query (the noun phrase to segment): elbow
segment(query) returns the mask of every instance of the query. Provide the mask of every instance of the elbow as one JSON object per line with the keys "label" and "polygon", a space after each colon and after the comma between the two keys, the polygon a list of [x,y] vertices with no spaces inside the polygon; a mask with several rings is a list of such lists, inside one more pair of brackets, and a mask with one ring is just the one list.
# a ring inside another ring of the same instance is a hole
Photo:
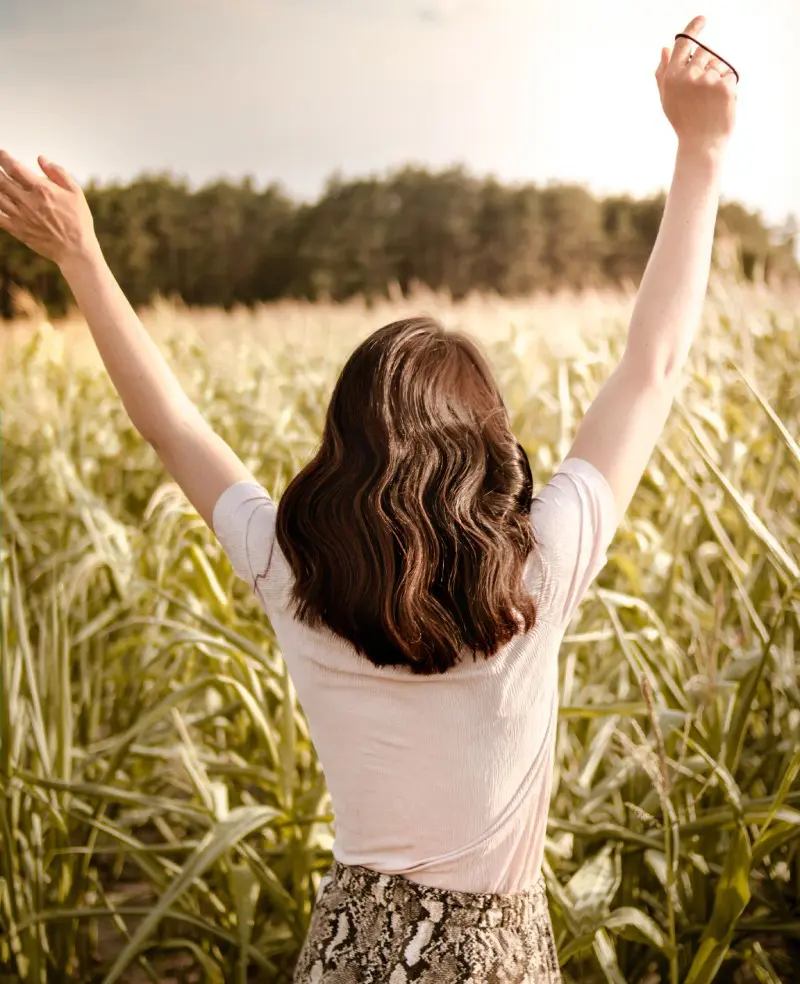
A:
{"label": "elbow", "polygon": [[145,442],[150,445],[159,457],[163,459],[165,453],[173,449],[188,437],[190,428],[189,422],[181,417],[138,431]]}
{"label": "elbow", "polygon": [[685,364],[685,359],[681,358],[675,352],[657,353],[645,352],[641,353],[626,351],[623,361],[627,364],[628,369],[642,383],[646,384],[650,388],[667,391],[674,391],[682,376]]}
{"label": "elbow", "polygon": [[154,449],[159,455],[168,444],[172,444],[191,428],[194,417],[198,413],[195,407],[187,401],[178,403],[172,403],[153,408],[144,419],[131,419],[135,427],[142,439]]}
{"label": "elbow", "polygon": [[137,428],[140,436],[159,456],[164,444],[164,435],[154,431]]}
{"label": "elbow", "polygon": [[131,422],[142,440],[158,452],[160,447],[162,447],[166,436],[166,427],[163,421],[156,419],[149,415],[146,419],[137,418],[130,414]]}

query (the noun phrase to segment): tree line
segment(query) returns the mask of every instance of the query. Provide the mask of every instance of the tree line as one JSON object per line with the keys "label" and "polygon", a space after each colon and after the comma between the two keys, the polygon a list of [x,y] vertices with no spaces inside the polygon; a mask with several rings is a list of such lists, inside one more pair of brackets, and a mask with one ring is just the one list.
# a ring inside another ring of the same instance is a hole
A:
{"label": "tree line", "polygon": [[[127,185],[91,183],[86,189],[99,239],[112,269],[135,307],[145,306],[157,296],[176,297],[191,306],[232,307],[289,298],[345,300],[358,294],[372,300],[398,289],[407,295],[417,284],[461,298],[474,290],[519,295],[562,288],[600,287],[636,283],[641,278],[657,235],[666,196],[637,199],[627,196],[597,198],[579,184],[505,185],[491,178],[477,178],[460,167],[438,172],[408,166],[385,175],[349,180],[333,176],[314,203],[295,202],[277,185],[258,188],[252,178],[216,181],[196,189],[168,174],[143,175]],[[789,221],[783,230],[769,229],[758,215],[733,202],[721,205],[716,233],[735,244],[739,275],[749,279],[765,275],[769,281],[795,280],[800,274],[794,253],[796,231]],[[40,259],[5,234],[0,234],[0,316],[13,317],[15,292],[22,288],[42,303],[53,317],[66,312],[70,294],[54,265]]]}

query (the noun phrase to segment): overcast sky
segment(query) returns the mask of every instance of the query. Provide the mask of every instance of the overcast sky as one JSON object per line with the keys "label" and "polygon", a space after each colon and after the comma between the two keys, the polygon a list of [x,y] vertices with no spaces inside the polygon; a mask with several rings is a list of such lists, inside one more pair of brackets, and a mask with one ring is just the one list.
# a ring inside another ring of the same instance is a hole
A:
{"label": "overcast sky", "polygon": [[600,193],[625,191],[641,195],[668,185],[676,140],[660,108],[654,74],[661,50],[696,12],[709,17],[704,40],[735,64],[741,74],[738,129],[728,155],[723,193],[761,211],[773,223],[791,211],[800,216],[800,0],[657,0],[346,0],[0,0],[0,95],[3,107],[0,145],[32,164],[40,152],[63,164],[79,178],[128,179],[142,171],[166,169],[198,182],[217,176],[252,174],[262,182],[278,180],[295,195],[314,196],[334,169],[348,176],[384,170],[410,160],[437,166],[464,161],[472,171],[514,180],[578,180]]}

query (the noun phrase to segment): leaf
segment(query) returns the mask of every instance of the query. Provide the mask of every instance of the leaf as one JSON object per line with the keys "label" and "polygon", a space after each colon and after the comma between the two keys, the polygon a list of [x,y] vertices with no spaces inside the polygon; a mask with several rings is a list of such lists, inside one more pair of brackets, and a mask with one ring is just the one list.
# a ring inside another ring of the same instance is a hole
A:
{"label": "leaf", "polygon": [[794,582],[800,577],[800,568],[789,553],[780,543],[772,532],[747,503],[744,498],[718,466],[705,446],[703,440],[691,419],[684,412],[684,416],[692,431],[692,442],[707,466],[736,507],[742,516],[750,530],[760,541],[776,562],[775,568]]}
{"label": "leaf", "polygon": [[230,873],[231,892],[233,896],[236,911],[237,933],[239,940],[239,949],[240,975],[245,981],[247,974],[247,953],[251,940],[255,910],[260,893],[260,884],[257,877],[248,864],[234,864]]}
{"label": "leaf", "polygon": [[227,611],[231,609],[231,600],[220,585],[215,572],[203,549],[196,542],[189,545],[188,554],[202,582],[211,598],[222,611]]}
{"label": "leaf", "polygon": [[262,708],[247,688],[235,678],[223,675],[199,677],[172,692],[148,711],[140,716],[126,732],[95,744],[94,751],[114,751],[129,743],[138,735],[149,730],[174,708],[185,702],[195,694],[211,687],[224,692],[226,686],[234,690],[248,711],[256,729],[262,736],[272,761],[277,764],[281,758],[276,738]]}
{"label": "leaf", "polygon": [[218,824],[204,837],[202,842],[187,860],[182,870],[163,894],[153,909],[138,927],[128,943],[119,955],[101,984],[115,984],[132,959],[169,909],[193,883],[197,879],[224,854],[244,838],[276,818],[278,812],[271,808],[260,806],[238,807],[230,813],[226,820]]}
{"label": "leaf", "polygon": [[606,980],[610,984],[628,984],[618,965],[616,952],[611,938],[606,930],[602,929],[595,934],[593,945],[596,958]]}
{"label": "leaf", "polygon": [[763,409],[793,457],[796,463],[800,464],[800,447],[769,403],[762,395],[750,377],[738,366],[734,367]]}
{"label": "leaf", "polygon": [[699,946],[684,984],[710,984],[714,979],[729,949],[738,920],[744,911],[751,897],[749,882],[752,854],[746,829],[740,824],[730,845],[721,877],[716,889],[714,906],[710,921],[701,938]]}
{"label": "leaf", "polygon": [[783,776],[778,790],[771,806],[769,815],[765,821],[753,849],[754,858],[761,848],[768,830],[773,820],[780,809],[794,782],[800,770],[800,747],[797,747]]}
{"label": "leaf", "polygon": [[281,804],[286,811],[291,811],[292,807],[293,784],[296,770],[296,758],[297,736],[295,725],[295,701],[294,690],[290,677],[288,667],[284,664],[282,676],[282,697],[280,715],[281,720],[280,729],[280,758],[279,762],[280,772]]}
{"label": "leaf", "polygon": [[630,907],[619,907],[592,927],[585,930],[559,949],[560,961],[564,964],[574,957],[593,949],[598,932],[606,929],[613,934],[656,949],[667,956],[672,955],[673,949],[665,933],[652,918],[640,910]]}
{"label": "leaf", "polygon": [[619,887],[620,875],[618,855],[613,855],[614,845],[606,845],[593,857],[583,864],[564,887],[565,894],[572,900],[573,915],[582,925],[591,920],[597,922],[605,915],[611,902]]}
{"label": "leaf", "polygon": [[619,907],[603,920],[603,927],[617,935],[630,940],[648,945],[667,955],[671,955],[673,949],[665,933],[652,918],[640,910],[632,907]]}
{"label": "leaf", "polygon": [[727,747],[726,764],[731,773],[735,772],[739,762],[748,730],[748,723],[753,699],[772,651],[774,643],[788,607],[800,583],[800,579],[796,579],[784,593],[779,609],[774,619],[771,631],[762,648],[761,659],[745,678],[740,687],[729,732],[733,737],[733,742]]}
{"label": "leaf", "polygon": [[[753,867],[761,864],[766,857],[776,851],[786,843],[798,839],[798,827],[800,827],[800,815],[795,811],[791,811],[797,814],[797,818],[792,822],[781,821],[773,824],[767,832],[761,835],[753,849]],[[784,811],[779,811],[778,816]]]}
{"label": "leaf", "polygon": [[210,984],[226,984],[221,968],[198,944],[188,939],[178,938],[169,938],[158,943],[159,950],[189,950],[205,975],[205,980]]}
{"label": "leaf", "polygon": [[[39,924],[55,924],[78,920],[94,920],[115,916],[129,916],[135,918],[148,915],[151,910],[149,906],[117,906],[113,907],[93,906],[85,906],[74,908],[60,908],[56,910],[41,910],[21,923],[18,928],[22,931]],[[166,914],[172,920],[183,922],[200,932],[205,939],[217,939],[232,946],[236,945],[237,941],[234,935],[213,922],[199,916],[184,912],[171,910]],[[270,980],[274,979],[275,968],[271,961],[258,949],[251,945],[248,948],[248,958],[273,975]],[[280,952],[277,947],[274,952]]]}

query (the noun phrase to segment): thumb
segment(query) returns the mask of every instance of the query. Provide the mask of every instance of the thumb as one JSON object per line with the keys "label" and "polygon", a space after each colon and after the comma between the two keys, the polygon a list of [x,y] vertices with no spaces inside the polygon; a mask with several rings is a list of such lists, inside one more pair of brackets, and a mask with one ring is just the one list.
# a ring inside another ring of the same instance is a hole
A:
{"label": "thumb", "polygon": [[664,46],[661,53],[661,59],[658,67],[656,71],[656,79],[660,82],[669,63],[671,55],[670,49]]}
{"label": "thumb", "polygon": [[62,188],[69,191],[74,191],[78,188],[77,184],[65,170],[64,168],[50,161],[46,157],[39,155],[38,160],[40,168],[49,179]]}

